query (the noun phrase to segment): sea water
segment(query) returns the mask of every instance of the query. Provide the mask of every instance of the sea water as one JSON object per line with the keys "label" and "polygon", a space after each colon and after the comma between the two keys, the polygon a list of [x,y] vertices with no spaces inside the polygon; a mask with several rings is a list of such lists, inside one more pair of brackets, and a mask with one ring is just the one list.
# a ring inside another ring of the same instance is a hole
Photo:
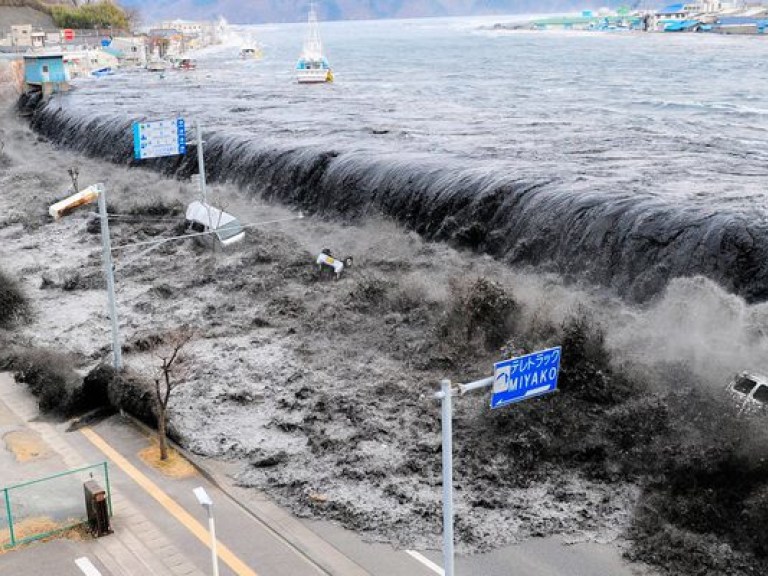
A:
{"label": "sea water", "polygon": [[[591,278],[640,299],[656,293],[671,277],[701,273],[756,301],[768,297],[766,190],[768,171],[768,39],[762,37],[630,32],[545,32],[494,30],[490,25],[498,19],[444,19],[320,23],[326,54],[334,70],[335,83],[299,86],[293,72],[306,28],[302,23],[231,28],[223,44],[200,51],[196,72],[168,71],[161,75],[138,70],[83,82],[48,106],[47,113],[81,120],[67,140],[70,145],[110,125],[112,133],[99,145],[109,150],[115,119],[127,138],[129,121],[183,116],[190,123],[198,119],[218,145],[212,153],[228,160],[211,169],[217,177],[266,182],[284,199],[296,200],[294,189],[317,188],[296,201],[326,209],[363,198],[430,237],[457,241],[515,262],[553,261],[561,273],[594,268]],[[263,60],[240,60],[239,48],[256,40],[264,46]],[[473,222],[469,229],[445,220],[463,209],[462,218]],[[298,179],[285,176],[309,166],[315,171]],[[415,211],[405,205],[414,201],[423,203]],[[405,197],[392,200],[395,188]]]}

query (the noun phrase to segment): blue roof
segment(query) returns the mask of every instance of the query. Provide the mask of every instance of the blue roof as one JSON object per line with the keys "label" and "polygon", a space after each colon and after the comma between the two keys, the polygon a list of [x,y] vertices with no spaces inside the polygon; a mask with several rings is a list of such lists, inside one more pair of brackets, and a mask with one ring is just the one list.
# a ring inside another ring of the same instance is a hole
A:
{"label": "blue roof", "polygon": [[658,14],[670,14],[679,13],[684,11],[684,4],[682,3],[670,5],[658,11]]}

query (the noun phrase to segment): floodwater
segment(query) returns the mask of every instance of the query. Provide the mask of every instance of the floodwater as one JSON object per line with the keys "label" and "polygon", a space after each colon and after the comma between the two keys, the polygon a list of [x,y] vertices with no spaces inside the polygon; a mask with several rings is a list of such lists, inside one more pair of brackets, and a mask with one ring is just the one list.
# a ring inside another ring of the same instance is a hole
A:
{"label": "floodwater", "polygon": [[[299,514],[334,519],[383,541],[428,548],[439,540],[439,418],[430,393],[450,368],[458,379],[487,373],[495,351],[467,366],[447,368],[439,347],[432,348],[437,311],[449,309],[446,288],[455,276],[491,276],[512,289],[532,319],[543,313],[557,326],[585,298],[592,314],[606,321],[606,343],[621,361],[628,357],[656,378],[653,368],[686,365],[704,385],[721,390],[728,374],[744,368],[764,370],[766,305],[744,303],[768,299],[768,230],[764,210],[766,89],[765,39],[690,35],[544,34],[482,31],[477,20],[430,20],[402,22],[323,23],[322,30],[337,80],[333,85],[297,86],[291,73],[304,30],[300,24],[242,29],[225,44],[202,52],[197,72],[169,72],[162,77],[141,70],[75,84],[77,89],[37,108],[31,126],[52,141],[76,152],[61,152],[18,129],[6,188],[25,186],[29,208],[41,214],[56,194],[56,179],[82,152],[126,165],[132,162],[131,121],[181,115],[204,124],[209,180],[229,181],[243,191],[235,206],[246,222],[262,218],[248,195],[280,200],[319,214],[276,232],[250,230],[239,250],[209,259],[216,283],[200,271],[200,253],[186,244],[127,262],[118,279],[128,345],[185,321],[211,324],[195,346],[192,375],[178,393],[171,415],[173,434],[192,451],[241,463],[240,483],[262,489]],[[516,485],[505,457],[488,458],[480,444],[497,440],[475,424],[486,421],[487,401],[477,396],[457,406],[458,511],[463,521],[456,535],[465,550],[483,550],[539,534],[565,533],[610,540],[626,529],[638,493],[634,485],[591,483],[568,471],[526,489]],[[79,348],[85,358],[108,340],[92,291],[40,290],[40,250],[65,273],[99,274],[98,239],[71,219],[56,226],[41,225],[32,236],[9,224],[4,237],[17,255],[11,269],[25,279],[43,311],[34,337]],[[108,181],[119,213],[177,189],[148,171],[83,160],[83,181]],[[345,223],[379,211],[430,239],[443,240],[491,254],[506,263],[536,266],[533,278],[494,260],[422,240],[374,217],[356,227],[326,222],[327,215]],[[355,256],[355,269],[338,283],[319,283],[313,275],[314,256],[324,245]],[[562,285],[543,270],[604,285],[630,298],[653,300],[643,307],[627,306]],[[198,169],[193,147],[188,157],[145,164],[183,179]],[[264,61],[239,61],[239,46],[252,33],[265,45]],[[145,229],[125,223],[113,226],[115,245],[127,244]],[[60,251],[76,241],[92,248],[92,258]],[[154,361],[135,351],[126,355],[137,369]],[[659,378],[659,387],[680,386],[672,369]],[[182,184],[174,201],[188,201],[189,186]],[[388,297],[375,301],[377,282]]]}
{"label": "floodwater", "polygon": [[[452,241],[518,264],[531,264],[607,286],[632,299],[645,300],[658,294],[675,277],[702,274],[754,302],[768,299],[768,224],[765,206],[765,182],[768,175],[768,44],[764,38],[687,34],[509,32],[486,29],[489,19],[437,19],[433,20],[321,23],[321,31],[336,80],[332,85],[297,85],[292,69],[301,48],[304,25],[296,24],[234,28],[223,45],[201,51],[198,71],[160,74],[135,71],[77,84],[77,90],[55,99],[40,117],[37,128],[54,139],[113,160],[130,160],[130,121],[178,116],[204,124],[211,146],[210,175],[315,211],[355,216],[377,209],[431,238]],[[256,40],[265,47],[263,61],[240,61],[239,47]],[[195,168],[191,161],[186,169],[169,168],[184,177]]]}

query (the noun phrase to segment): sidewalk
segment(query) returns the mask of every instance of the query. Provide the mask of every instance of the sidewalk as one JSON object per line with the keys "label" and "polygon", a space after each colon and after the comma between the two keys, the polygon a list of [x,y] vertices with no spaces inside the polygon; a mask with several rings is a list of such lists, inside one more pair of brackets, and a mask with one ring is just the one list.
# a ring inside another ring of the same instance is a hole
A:
{"label": "sidewalk", "polygon": [[[222,576],[356,576],[383,575],[434,576],[435,572],[426,568],[410,556],[389,546],[363,543],[352,532],[347,536],[343,552],[308,526],[273,503],[259,492],[235,487],[219,463],[191,456],[199,471],[190,477],[170,478],[143,462],[137,454],[149,445],[148,430],[129,419],[115,416],[76,432],[66,432],[67,424],[47,422],[39,417],[35,399],[8,374],[0,373],[0,436],[7,442],[8,432],[23,433],[28,439],[34,437],[32,459],[19,463],[9,450],[0,450],[0,485],[9,485],[108,460],[112,494],[114,534],[94,540],[36,543],[0,556],[0,567],[13,566],[16,573],[41,574],[41,565],[56,566],[57,576],[83,575],[74,563],[75,558],[86,556],[104,576],[177,576],[211,574],[211,560],[206,515],[193,494],[194,487],[203,486],[214,502],[220,571]],[[314,530],[325,531],[319,524]]]}
{"label": "sidewalk", "polygon": [[[104,576],[133,576],[137,574],[152,576],[203,576],[204,572],[186,558],[174,544],[159,531],[119,489],[113,488],[112,502],[114,515],[112,519],[114,534],[104,538],[74,543],[70,541],[51,546],[47,543],[36,543],[21,551],[8,552],[2,556],[2,563],[20,564],[18,573],[39,574],[42,563],[50,562],[57,567],[56,574],[83,574],[74,565],[74,558],[85,556],[101,564]],[[2,418],[0,430],[4,437],[10,431],[25,431],[37,437],[44,452],[38,458],[18,463],[10,452],[2,450],[2,485],[23,481],[103,461],[103,457],[85,457],[75,449],[54,424],[39,420],[35,400],[7,374],[0,372],[0,413]],[[71,559],[67,562],[65,557],[73,552]],[[30,564],[25,568],[23,563],[26,558]]]}

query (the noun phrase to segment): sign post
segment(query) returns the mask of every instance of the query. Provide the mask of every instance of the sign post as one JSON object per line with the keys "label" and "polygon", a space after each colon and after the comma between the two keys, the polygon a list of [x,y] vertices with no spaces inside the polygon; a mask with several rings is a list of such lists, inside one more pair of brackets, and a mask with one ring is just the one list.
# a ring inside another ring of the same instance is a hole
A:
{"label": "sign post", "polygon": [[[499,362],[494,365],[494,376],[458,386],[460,395],[482,388],[493,387],[490,406],[493,409],[556,391],[562,350],[560,346]],[[442,380],[441,389],[433,395],[441,401],[443,483],[443,552],[445,576],[454,576],[453,506],[452,441],[452,398],[456,393],[449,380]]]}

